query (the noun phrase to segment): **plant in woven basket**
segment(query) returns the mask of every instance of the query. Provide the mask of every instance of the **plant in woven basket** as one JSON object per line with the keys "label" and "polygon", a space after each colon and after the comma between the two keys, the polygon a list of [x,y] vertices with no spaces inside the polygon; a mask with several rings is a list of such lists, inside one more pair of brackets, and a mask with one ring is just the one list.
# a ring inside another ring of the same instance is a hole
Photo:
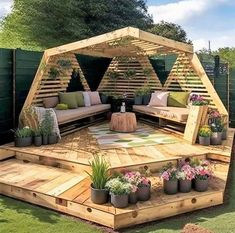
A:
{"label": "plant in woven basket", "polygon": [[91,201],[97,204],[102,204],[107,202],[108,198],[108,193],[106,189],[105,189],[107,181],[108,181],[110,177],[109,174],[109,170],[110,166],[109,162],[106,161],[103,155],[99,154],[94,154],[93,157],[92,161],[89,162],[89,163],[91,167],[91,173],[87,172],[91,180]]}

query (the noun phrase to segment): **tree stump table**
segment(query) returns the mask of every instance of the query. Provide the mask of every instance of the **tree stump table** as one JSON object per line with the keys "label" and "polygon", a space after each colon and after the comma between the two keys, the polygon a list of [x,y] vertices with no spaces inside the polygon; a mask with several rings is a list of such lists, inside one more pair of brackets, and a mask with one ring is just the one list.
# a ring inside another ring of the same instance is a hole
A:
{"label": "tree stump table", "polygon": [[137,125],[136,117],[135,113],[130,112],[127,112],[123,113],[113,113],[111,117],[110,128],[110,130],[118,132],[132,132],[136,131]]}

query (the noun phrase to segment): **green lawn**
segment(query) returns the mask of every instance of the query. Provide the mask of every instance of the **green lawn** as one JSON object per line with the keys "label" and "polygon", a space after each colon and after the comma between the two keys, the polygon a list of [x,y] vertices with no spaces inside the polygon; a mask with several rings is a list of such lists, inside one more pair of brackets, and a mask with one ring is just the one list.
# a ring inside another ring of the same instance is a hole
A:
{"label": "green lawn", "polygon": [[[61,215],[55,212],[25,203],[14,200],[6,197],[0,196],[0,233],[76,233],[100,233],[104,231],[104,229],[93,226],[83,221]],[[198,224],[217,233],[231,233],[235,232],[235,182],[234,169],[232,169],[231,175],[230,187],[228,192],[227,199],[230,195],[229,203],[225,204],[222,206],[211,208],[171,218],[153,223],[131,228],[131,229],[122,230],[123,233],[165,233],[180,232],[186,223],[193,223]],[[235,166],[235,162],[233,162],[233,167]]]}

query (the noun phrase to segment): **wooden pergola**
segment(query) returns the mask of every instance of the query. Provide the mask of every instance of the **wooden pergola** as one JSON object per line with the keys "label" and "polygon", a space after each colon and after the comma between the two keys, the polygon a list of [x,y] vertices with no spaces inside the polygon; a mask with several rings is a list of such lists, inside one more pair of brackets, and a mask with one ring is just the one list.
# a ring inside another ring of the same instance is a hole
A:
{"label": "wooden pergola", "polygon": [[[218,109],[221,114],[227,116],[227,111],[215,90],[201,64],[197,56],[193,51],[193,46],[189,44],[179,42],[149,33],[133,27],[128,27],[118,30],[61,46],[45,50],[44,54],[28,95],[24,105],[25,108],[33,104],[38,106],[42,105],[43,98],[51,96],[57,96],[59,91],[65,92],[70,81],[73,69],[77,69],[80,75],[81,81],[85,90],[90,90],[88,85],[77,60],[75,54],[80,54],[94,56],[111,58],[112,60],[98,88],[99,91],[111,91],[114,87],[115,81],[116,91],[119,94],[127,93],[128,97],[132,97],[135,90],[143,86],[147,81],[149,86],[153,90],[187,91],[197,93],[201,95],[206,99],[210,101],[210,107]],[[148,58],[150,55],[155,55],[170,54],[177,54],[178,56],[165,84],[161,84]],[[52,66],[57,68],[59,59],[68,59],[71,63],[71,67],[55,79],[51,80],[48,74]],[[130,67],[136,71],[136,77],[130,81],[123,78],[124,74]],[[119,73],[119,79],[113,80],[108,77],[109,71],[115,71]],[[144,69],[150,69],[148,77],[144,74]],[[131,82],[131,86],[127,85],[127,82]]]}

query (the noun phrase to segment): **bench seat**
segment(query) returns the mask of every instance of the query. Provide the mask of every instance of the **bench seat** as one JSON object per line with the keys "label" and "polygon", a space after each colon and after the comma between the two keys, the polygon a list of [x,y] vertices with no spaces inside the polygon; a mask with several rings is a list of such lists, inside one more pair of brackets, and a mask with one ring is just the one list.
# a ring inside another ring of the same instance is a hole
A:
{"label": "bench seat", "polygon": [[109,111],[111,107],[110,104],[98,104],[100,105],[95,105],[87,107],[81,107],[74,109],[63,110],[59,110],[55,109],[55,111],[59,125],[67,123],[81,119],[99,114],[105,112]]}
{"label": "bench seat", "polygon": [[188,108],[170,107],[157,107],[142,105],[134,105],[133,107],[133,111],[136,112],[142,113],[148,115],[155,116],[161,118],[186,124],[188,117],[189,113],[189,109]]}

